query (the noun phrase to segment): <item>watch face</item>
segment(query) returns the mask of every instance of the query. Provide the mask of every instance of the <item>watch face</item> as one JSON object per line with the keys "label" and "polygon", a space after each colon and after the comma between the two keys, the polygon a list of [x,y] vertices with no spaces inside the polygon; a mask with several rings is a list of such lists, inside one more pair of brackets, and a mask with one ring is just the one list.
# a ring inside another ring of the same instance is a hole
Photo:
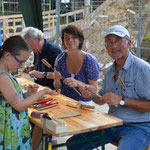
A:
{"label": "watch face", "polygon": [[120,102],[121,103],[119,104],[123,106],[125,102],[123,101],[125,100],[121,100]]}

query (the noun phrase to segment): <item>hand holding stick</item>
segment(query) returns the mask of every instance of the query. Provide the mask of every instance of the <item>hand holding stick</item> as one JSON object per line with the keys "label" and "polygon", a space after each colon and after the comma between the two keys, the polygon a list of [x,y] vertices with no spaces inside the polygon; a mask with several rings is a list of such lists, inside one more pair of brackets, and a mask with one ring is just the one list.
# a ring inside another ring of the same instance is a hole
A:
{"label": "hand holding stick", "polygon": [[[51,68],[54,72],[54,68],[44,59],[42,59],[41,62],[49,68]],[[78,93],[81,97],[81,93],[74,87],[71,87]]]}

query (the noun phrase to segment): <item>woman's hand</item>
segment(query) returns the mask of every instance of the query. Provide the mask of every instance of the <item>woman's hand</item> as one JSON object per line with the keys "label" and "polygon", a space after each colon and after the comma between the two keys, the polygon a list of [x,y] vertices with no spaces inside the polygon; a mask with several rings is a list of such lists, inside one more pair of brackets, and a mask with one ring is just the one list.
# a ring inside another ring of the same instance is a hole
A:
{"label": "woman's hand", "polygon": [[61,80],[62,78],[62,76],[60,72],[54,71],[53,74],[53,79],[56,80]]}
{"label": "woman's hand", "polygon": [[68,85],[70,87],[77,87],[79,82],[79,81],[71,77],[67,78],[66,78],[63,80],[64,84]]}
{"label": "woman's hand", "polygon": [[92,93],[89,91],[91,90],[89,85],[85,85],[87,86],[79,87],[79,89],[81,93],[84,98],[88,98],[91,97]]}

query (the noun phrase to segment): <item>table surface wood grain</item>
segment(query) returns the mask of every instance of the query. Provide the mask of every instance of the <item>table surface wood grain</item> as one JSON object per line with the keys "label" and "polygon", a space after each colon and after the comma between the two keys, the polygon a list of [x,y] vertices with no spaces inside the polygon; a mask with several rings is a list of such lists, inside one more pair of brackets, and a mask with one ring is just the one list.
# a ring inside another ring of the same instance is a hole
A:
{"label": "table surface wood grain", "polygon": [[[82,115],[63,119],[66,123],[68,127],[68,131],[57,134],[47,129],[45,131],[55,136],[61,137],[64,136],[72,135],[82,133],[99,130],[116,126],[122,125],[123,123],[124,122],[120,119],[115,117],[96,109],[92,110],[85,110],[80,108],[76,108],[70,107],[66,105],[66,101],[76,101],[72,99],[61,94],[57,96],[48,96],[47,94],[47,97],[55,97],[57,102],[59,103],[58,105],[41,111],[39,112],[45,112],[49,114],[49,116],[61,115],[65,113],[79,112]],[[31,117],[31,112],[34,111],[38,111],[37,109],[33,108],[28,108],[29,115],[30,119],[30,121],[42,128],[44,128],[43,127],[40,122],[40,119],[38,119]],[[24,78],[17,78],[18,82],[22,85],[34,84],[35,83]],[[40,86],[40,90],[41,89],[45,87]]]}

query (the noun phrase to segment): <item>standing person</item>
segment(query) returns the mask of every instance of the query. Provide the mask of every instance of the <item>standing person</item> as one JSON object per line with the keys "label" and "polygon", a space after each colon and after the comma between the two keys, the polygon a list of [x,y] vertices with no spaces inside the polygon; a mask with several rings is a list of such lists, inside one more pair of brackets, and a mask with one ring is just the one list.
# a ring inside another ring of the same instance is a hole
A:
{"label": "standing person", "polygon": [[[150,140],[150,77],[149,79],[150,71],[150,65],[143,60],[133,55],[129,51],[131,44],[130,36],[128,30],[122,26],[116,25],[109,28],[108,29],[105,35],[105,46],[109,55],[114,59],[114,63],[109,67],[105,75],[103,82],[102,88],[99,93],[103,96],[101,99],[91,94],[87,89],[89,87],[82,88],[80,89],[83,96],[86,97],[92,97],[93,101],[100,105],[105,103],[109,105],[109,114],[119,118],[123,120],[123,125],[121,126],[105,129],[105,143],[118,142],[118,150],[145,150],[149,144]],[[96,147],[101,146],[101,140],[91,142],[90,144],[83,144],[68,146],[68,150],[92,150],[93,148],[92,143]],[[99,130],[97,131],[91,132],[83,134],[76,135],[70,138],[67,142],[73,141],[84,138],[88,138],[101,135],[101,131]],[[123,83],[120,82],[119,77],[121,77]]]}
{"label": "standing person", "polygon": [[[34,60],[33,65],[29,66],[27,66],[24,68],[24,72],[29,74],[32,78],[35,78],[35,83],[37,83],[43,86],[46,86],[52,89],[54,89],[53,82],[53,72],[54,70],[52,69],[54,67],[54,63],[57,56],[57,55],[61,53],[61,49],[54,44],[49,42],[45,39],[44,40],[44,35],[39,29],[32,27],[26,27],[22,32],[22,37],[25,39],[32,49],[34,53]],[[42,133],[41,128],[40,128],[37,126],[35,126],[33,130],[32,139],[33,149],[37,149],[42,139]],[[40,61],[43,59],[44,59],[53,67],[51,68],[49,68],[44,64]],[[52,142],[53,140],[52,144],[56,144],[57,142],[55,137],[53,135]],[[37,138],[38,137],[40,138]]]}
{"label": "standing person", "polygon": [[[92,90],[96,92],[97,90],[98,83],[97,82],[99,75],[99,65],[97,60],[94,56],[89,53],[82,50],[82,48],[84,40],[84,36],[82,31],[77,26],[73,25],[69,25],[62,29],[62,35],[61,37],[64,48],[68,50],[58,55],[56,59],[55,64],[54,66],[56,71],[54,74],[54,85],[56,89],[60,89],[61,87],[61,94],[62,94],[69,97],[86,104],[88,105],[92,105],[92,102],[90,98],[85,98],[79,95],[73,88],[79,89],[77,88],[78,84],[86,85],[89,85]],[[62,81],[61,79],[63,79],[63,83]]]}
{"label": "standing person", "polygon": [[31,47],[34,53],[34,60],[33,65],[29,66],[26,66],[24,70],[25,73],[29,73],[29,74],[32,78],[36,78],[35,81],[35,83],[37,83],[43,86],[46,86],[52,88],[50,89],[54,89],[53,84],[53,69],[51,68],[49,68],[40,61],[43,59],[44,59],[53,67],[54,67],[54,63],[56,58],[59,53],[61,53],[61,49],[54,44],[49,42],[45,39],[44,40],[44,35],[39,29],[32,27],[26,27],[22,32],[22,36],[27,42]]}
{"label": "standing person", "polygon": [[[30,134],[29,121],[28,115],[27,108],[33,104],[41,97],[46,94],[51,94],[49,95],[55,94],[56,96],[57,92],[49,89],[44,89],[32,95],[25,99],[23,97],[23,93],[16,79],[11,74],[11,72],[16,72],[23,64],[29,57],[30,53],[30,49],[28,45],[21,36],[13,36],[4,41],[4,45],[0,47],[0,119],[0,149],[10,149],[14,150],[18,149],[23,150],[28,150],[32,149],[31,144]],[[36,89],[32,89],[33,87],[30,88],[30,94],[34,93],[36,91],[37,87],[36,85]]]}

